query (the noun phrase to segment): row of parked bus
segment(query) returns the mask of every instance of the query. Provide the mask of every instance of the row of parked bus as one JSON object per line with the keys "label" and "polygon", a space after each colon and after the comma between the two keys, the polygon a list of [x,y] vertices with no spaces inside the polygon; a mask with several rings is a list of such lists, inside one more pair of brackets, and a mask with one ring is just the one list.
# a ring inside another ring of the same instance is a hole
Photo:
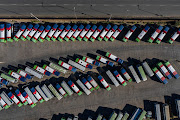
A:
{"label": "row of parked bus", "polygon": [[[23,23],[18,26],[18,24],[13,25],[9,23],[1,23],[0,26],[0,42],[2,42],[6,43],[6,41],[13,42],[13,40],[15,41],[24,40],[22,41],[30,40],[36,43],[37,41],[42,42],[46,40],[49,41],[55,41],[57,40],[62,42],[63,41],[67,41],[71,40],[73,41],[77,40],[80,41],[85,40],[83,41],[88,41],[88,40],[93,42],[96,40],[103,41],[101,40],[107,41],[109,40],[113,42],[124,29],[125,28],[130,30],[126,32],[122,41],[127,42],[129,38],[130,38],[137,28],[142,29],[137,25],[133,25],[130,29],[129,26],[121,25],[113,25],[109,24],[105,25],[87,24],[86,25],[82,24],[67,24],[69,25],[61,24],[56,24],[52,25],[48,24],[47,25],[43,24],[34,24],[30,23],[26,24]],[[170,28],[169,26],[158,26],[154,31],[152,34],[148,34],[150,39],[146,40],[151,43],[154,42],[160,44],[170,29],[173,29],[174,33],[172,33],[171,37],[168,38],[168,42],[171,44],[177,39],[180,33],[180,29],[178,30],[174,30],[174,28]],[[154,27],[149,26],[151,25],[147,25],[143,27],[141,32],[137,33],[137,35],[135,41],[140,42],[150,29],[154,29]],[[11,29],[14,28],[13,30]]]}
{"label": "row of parked bus", "polygon": [[[86,117],[87,119],[88,120],[143,120],[150,119],[148,120],[155,118],[155,120],[170,120],[176,118],[177,120],[180,119],[180,99],[175,99],[175,102],[177,117],[176,116],[172,116],[172,109],[171,111],[172,105],[170,108],[169,104],[165,103],[161,104],[157,102],[153,102],[152,107],[154,109],[150,110],[146,111],[146,110],[139,108],[135,106],[133,106],[133,111],[132,113],[127,110],[122,110],[122,111],[118,109],[113,110],[113,109],[109,112],[105,112],[106,111],[106,109],[102,112],[103,111],[100,111],[93,114],[97,114],[95,115],[91,114],[91,115]],[[77,116],[70,115],[64,114],[66,115],[61,115],[61,120],[77,120],[82,119]],[[105,113],[104,115],[103,113],[104,111]],[[83,120],[85,119],[84,117]]]}

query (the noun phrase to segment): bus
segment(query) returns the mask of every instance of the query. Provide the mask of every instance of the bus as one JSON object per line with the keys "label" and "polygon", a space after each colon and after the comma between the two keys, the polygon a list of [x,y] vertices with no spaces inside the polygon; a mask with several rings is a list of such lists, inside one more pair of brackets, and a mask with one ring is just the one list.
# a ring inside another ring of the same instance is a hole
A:
{"label": "bus", "polygon": [[106,52],[105,56],[112,60],[113,60],[121,64],[123,63],[123,60],[108,52]]}
{"label": "bus", "polygon": [[163,104],[163,114],[164,120],[170,120],[170,112],[169,105],[167,104]]}
{"label": "bus", "polygon": [[113,72],[116,77],[123,86],[126,86],[128,84],[126,82],[118,72],[116,69],[114,72]]}
{"label": "bus", "polygon": [[155,119],[157,120],[161,120],[161,113],[160,108],[160,104],[156,103],[155,104]]}
{"label": "bus", "polygon": [[176,99],[175,101],[176,105],[176,109],[178,118],[180,119],[180,99]]}
{"label": "bus", "polygon": [[108,91],[112,90],[111,89],[111,87],[109,85],[101,75],[99,75],[98,78],[102,84],[106,89]]}
{"label": "bus", "polygon": [[78,28],[74,33],[70,39],[73,41],[75,41],[78,36],[81,32],[83,30],[84,26],[81,24]]}
{"label": "bus", "polygon": [[133,114],[131,118],[128,120],[136,120],[142,111],[140,108],[136,108],[136,109]]}
{"label": "bus", "polygon": [[53,26],[45,38],[46,40],[50,41],[51,39],[51,38],[55,32],[58,26],[59,25],[55,24]]}
{"label": "bus", "polygon": [[114,41],[118,35],[119,35],[124,28],[123,24],[122,26],[121,24],[119,27],[113,34],[110,38],[111,41]]}

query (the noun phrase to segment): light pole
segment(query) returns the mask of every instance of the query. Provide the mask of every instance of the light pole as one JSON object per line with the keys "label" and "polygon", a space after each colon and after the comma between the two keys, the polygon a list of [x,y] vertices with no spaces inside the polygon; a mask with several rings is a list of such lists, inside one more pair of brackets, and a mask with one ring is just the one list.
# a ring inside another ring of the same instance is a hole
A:
{"label": "light pole", "polygon": [[40,22],[42,21],[32,13],[30,13],[31,17],[34,17],[36,19]]}

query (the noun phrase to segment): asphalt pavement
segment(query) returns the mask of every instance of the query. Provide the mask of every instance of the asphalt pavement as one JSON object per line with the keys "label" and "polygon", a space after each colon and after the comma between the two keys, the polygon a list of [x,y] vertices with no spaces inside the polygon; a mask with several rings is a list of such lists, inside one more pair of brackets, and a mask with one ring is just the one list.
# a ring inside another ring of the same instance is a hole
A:
{"label": "asphalt pavement", "polygon": [[180,17],[179,13],[180,9],[180,1],[178,0],[162,0],[164,1],[156,0],[32,0],[28,1],[20,0],[1,0],[0,3],[0,16],[3,17],[9,17],[7,18],[16,17],[31,17],[30,13],[33,13],[36,17],[41,17],[68,18],[114,18],[133,18],[142,17],[147,18],[145,17],[152,18],[161,18],[170,19],[173,17],[178,18]]}
{"label": "asphalt pavement", "polygon": [[[78,113],[82,113],[86,110],[91,110],[96,111],[99,106],[113,108],[122,109],[128,104],[143,108],[144,106],[144,100],[149,100],[154,101],[165,102],[164,97],[165,95],[168,96],[172,94],[180,94],[180,84],[179,79],[174,79],[168,80],[169,84],[165,85],[157,81],[148,78],[147,82],[142,82],[138,84],[134,82],[128,84],[126,87],[120,86],[116,88],[114,85],[109,85],[113,88],[109,92],[103,88],[99,90],[94,92],[88,96],[84,94],[81,97],[76,94],[70,97],[68,97],[59,101],[55,98],[47,102],[41,103],[43,104],[38,103],[36,107],[32,109],[30,106],[24,106],[18,109],[18,106],[14,105],[7,110],[0,111],[0,119],[3,120],[36,120],[42,118],[47,119],[51,119],[55,115],[66,113],[73,114],[77,115]],[[4,44],[0,44],[0,52],[1,50],[0,59],[0,67],[7,67],[7,65],[12,65],[17,66],[17,64],[24,64],[28,61],[30,62],[39,61],[43,59],[47,60],[51,57],[58,58],[61,56],[64,57],[75,54],[85,55],[88,53],[96,54],[96,51],[99,50],[108,51],[126,61],[128,57],[131,57],[139,60],[143,60],[147,58],[151,59],[155,58],[163,60],[169,60],[177,71],[180,74],[180,63],[178,62],[180,59],[180,43],[176,40],[172,45],[163,42],[159,45],[154,43],[152,44],[142,41],[139,43],[134,42],[130,40],[126,43],[122,42],[118,40],[113,41],[115,42],[95,41],[94,43],[90,42],[81,42],[77,41],[73,42],[72,41],[66,42],[53,42],[35,43],[28,41],[24,42],[22,41]],[[28,82],[36,81],[40,82],[46,79],[45,77],[43,80],[33,79],[32,81],[28,79]],[[63,76],[68,78],[69,73]],[[96,71],[95,69],[92,70]]]}

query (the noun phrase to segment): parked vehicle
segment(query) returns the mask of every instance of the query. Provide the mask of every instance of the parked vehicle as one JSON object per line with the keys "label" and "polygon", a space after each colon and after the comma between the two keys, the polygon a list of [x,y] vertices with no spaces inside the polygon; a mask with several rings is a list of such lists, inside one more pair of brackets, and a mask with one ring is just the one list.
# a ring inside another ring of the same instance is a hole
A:
{"label": "parked vehicle", "polygon": [[10,82],[15,83],[19,82],[18,81],[18,79],[15,79],[15,78],[8,75],[4,73],[1,73],[0,76],[1,77],[5,79]]}
{"label": "parked vehicle", "polygon": [[160,44],[163,39],[169,30],[170,29],[167,25],[165,28],[158,37],[156,41],[156,43]]}
{"label": "parked vehicle", "polygon": [[26,41],[26,38],[28,34],[29,34],[33,27],[32,23],[31,25],[30,23],[28,26],[22,35],[21,35],[20,39],[24,41]]}
{"label": "parked vehicle", "polygon": [[140,115],[138,119],[139,120],[143,120],[145,117],[147,112],[144,110],[143,110]]}
{"label": "parked vehicle", "polygon": [[112,68],[114,65],[114,63],[109,61],[106,59],[100,56],[96,56],[96,60],[97,60],[103,63],[111,66]]}
{"label": "parked vehicle", "polygon": [[162,63],[163,62],[159,62],[158,64],[157,62],[157,66],[161,69],[160,70],[163,74],[165,76],[169,79],[173,78],[172,77],[169,72],[166,68]]}
{"label": "parked vehicle", "polygon": [[112,30],[108,30],[110,31],[105,35],[104,40],[107,41],[109,40],[112,35],[116,30],[118,27],[119,26],[115,25],[110,29]]}
{"label": "parked vehicle", "polygon": [[30,40],[35,33],[39,27],[39,24],[35,24],[31,31],[29,33],[26,38],[28,40]]}
{"label": "parked vehicle", "polygon": [[127,120],[129,116],[129,115],[126,111],[122,119],[123,120]]}
{"label": "parked vehicle", "polygon": [[81,41],[85,35],[89,30],[91,26],[92,25],[87,24],[89,25],[85,25],[87,26],[85,27],[77,38],[80,42]]}
{"label": "parked vehicle", "polygon": [[66,27],[61,33],[58,38],[59,41],[62,42],[64,38],[69,31],[71,27],[72,26],[68,25]]}
{"label": "parked vehicle", "polygon": [[76,25],[75,24],[67,34],[65,38],[63,38],[67,41],[69,41],[69,40],[73,34],[76,30],[78,26]]}
{"label": "parked vehicle", "polygon": [[18,105],[18,107],[24,106],[23,105],[12,92],[9,92],[8,95],[9,99],[10,97],[14,103]]}
{"label": "parked vehicle", "polygon": [[37,103],[38,101],[37,100],[28,87],[27,87],[23,89],[25,90],[25,91],[33,102],[33,103]]}
{"label": "parked vehicle", "polygon": [[150,28],[147,24],[144,29],[142,31],[138,36],[136,39],[137,42],[140,42],[149,30]]}
{"label": "parked vehicle", "polygon": [[8,81],[5,79],[1,77],[0,78],[0,83],[5,85],[9,85],[9,81]]}
{"label": "parked vehicle", "polygon": [[123,63],[123,60],[108,52],[106,52],[105,56],[111,59],[112,60],[113,60],[121,64]]}
{"label": "parked vehicle", "polygon": [[169,83],[168,82],[159,70],[155,67],[152,69],[154,71],[158,79],[165,84]]}
{"label": "parked vehicle", "polygon": [[58,76],[60,75],[60,72],[57,71],[49,66],[48,67],[45,63],[42,67],[42,68],[55,75]]}
{"label": "parked vehicle", "polygon": [[43,75],[38,72],[34,70],[29,67],[25,67],[25,72],[27,72],[40,79],[43,78]]}
{"label": "parked vehicle", "polygon": [[140,83],[141,81],[134,68],[131,64],[129,67],[128,67],[132,74],[136,82],[136,83]]}
{"label": "parked vehicle", "polygon": [[84,61],[78,58],[76,58],[75,62],[76,62],[85,67],[91,69],[94,67]]}
{"label": "parked vehicle", "polygon": [[110,29],[111,27],[111,25],[109,23],[106,27],[101,33],[98,38],[99,41],[103,41],[102,40]]}
{"label": "parked vehicle", "polygon": [[170,120],[170,112],[169,105],[167,104],[163,104],[163,116],[164,120]]}
{"label": "parked vehicle", "polygon": [[20,28],[19,30],[13,38],[15,41],[19,41],[19,37],[21,36],[24,31],[26,27],[26,25],[24,23]]}
{"label": "parked vehicle", "polygon": [[132,117],[128,120],[134,120],[138,119],[138,117],[142,111],[140,108],[136,108],[136,109],[132,115]]}
{"label": "parked vehicle", "polygon": [[0,96],[8,105],[9,106],[13,105],[14,103],[8,96],[4,91],[0,94]]}
{"label": "parked vehicle", "polygon": [[45,38],[49,31],[50,31],[51,27],[50,25],[47,25],[45,29],[39,37],[38,39],[40,42],[44,42]]}
{"label": "parked vehicle", "polygon": [[120,74],[119,74],[117,70],[116,70],[113,72],[116,77],[123,86],[126,86],[127,84]]}
{"label": "parked vehicle", "polygon": [[16,89],[15,92],[15,93],[21,101],[23,104],[23,105],[27,105],[28,103],[28,102],[23,96],[19,90],[20,89]]}
{"label": "parked vehicle", "polygon": [[180,118],[180,100],[178,99],[175,100],[176,105],[176,109],[178,118]]}
{"label": "parked vehicle", "polygon": [[96,29],[97,27],[98,26],[94,25],[92,27],[88,32],[83,39],[83,40],[87,42]]}
{"label": "parked vehicle", "polygon": [[33,102],[26,92],[24,91],[22,94],[23,96],[31,107],[32,108],[34,108],[36,105],[36,103],[33,103]]}
{"label": "parked vehicle", "polygon": [[90,95],[91,93],[91,91],[85,87],[85,85],[78,79],[76,82],[86,94],[86,95]]}
{"label": "parked vehicle", "polygon": [[102,84],[106,89],[106,90],[110,91],[111,89],[111,87],[109,85],[101,75],[99,75],[98,78]]}
{"label": "parked vehicle", "polygon": [[9,69],[8,74],[16,79],[20,80],[24,82],[26,81],[26,78],[11,70],[10,71]]}
{"label": "parked vehicle", "polygon": [[167,67],[171,74],[173,74],[176,79],[180,78],[179,77],[179,75],[170,63],[168,60],[166,63],[165,61],[165,66]]}
{"label": "parked vehicle", "polygon": [[5,25],[4,24],[0,24],[0,42],[6,43],[5,36]]}
{"label": "parked vehicle", "polygon": [[48,87],[51,91],[56,97],[58,100],[62,99],[64,97],[51,85],[53,84],[49,84]]}
{"label": "parked vehicle", "polygon": [[49,100],[53,98],[54,97],[52,93],[50,91],[45,84],[41,87],[41,88],[48,98]]}
{"label": "parked vehicle", "polygon": [[108,120],[116,120],[117,114],[115,111],[113,111],[110,116]]}
{"label": "parked vehicle", "polygon": [[12,29],[11,31],[12,27],[11,28],[12,24],[8,23],[6,23],[6,40],[9,42],[13,42],[12,35]]}
{"label": "parked vehicle", "polygon": [[1,104],[3,108],[8,109],[10,107],[0,96],[0,104]]}
{"label": "parked vehicle", "polygon": [[90,83],[84,78],[81,79],[84,85],[92,92],[94,89]]}
{"label": "parked vehicle", "polygon": [[38,84],[35,88],[45,101],[48,101],[49,99],[47,96],[40,87]]}
{"label": "parked vehicle", "polygon": [[66,92],[57,82],[56,87],[59,91],[63,97],[67,97],[68,94]]}
{"label": "parked vehicle", "polygon": [[31,66],[31,65],[28,64],[28,66],[32,67],[33,69],[41,73],[42,74],[49,76],[52,74],[41,67],[35,64]]}
{"label": "parked vehicle", "polygon": [[82,95],[82,91],[80,91],[78,87],[70,80],[69,79],[68,83],[70,86],[79,96]]}
{"label": "parked vehicle", "polygon": [[110,38],[111,41],[114,41],[124,28],[123,24],[122,26],[121,24],[119,27],[113,34]]}
{"label": "parked vehicle", "polygon": [[64,62],[60,60],[59,60],[58,64],[63,67],[73,72],[76,72],[77,69]]}
{"label": "parked vehicle", "polygon": [[43,103],[45,101],[40,95],[38,92],[39,91],[35,91],[37,90],[33,87],[30,89],[33,94],[40,103]]}
{"label": "parked vehicle", "polygon": [[70,97],[73,93],[73,92],[64,80],[63,82],[62,80],[61,85],[68,94]]}
{"label": "parked vehicle", "polygon": [[155,119],[157,120],[161,120],[161,113],[160,108],[160,104],[156,103],[155,104]]}
{"label": "parked vehicle", "polygon": [[44,30],[44,26],[42,24],[38,29],[37,31],[31,40],[35,43],[37,43],[39,37],[43,31]]}
{"label": "parked vehicle", "polygon": [[156,30],[151,36],[148,41],[148,42],[152,43],[156,38],[159,34],[163,28],[162,26],[159,26]]}
{"label": "parked vehicle", "polygon": [[146,81],[147,79],[147,78],[142,66],[139,64],[137,65],[136,66],[138,71],[141,78],[141,80]]}
{"label": "parked vehicle", "polygon": [[122,74],[123,74],[127,81],[128,80],[130,82],[132,82],[132,79],[124,68],[120,68],[122,69],[120,70]]}
{"label": "parked vehicle", "polygon": [[83,30],[84,26],[81,24],[78,28],[74,33],[70,39],[73,41],[75,41],[78,36],[81,32]]}
{"label": "parked vehicle", "polygon": [[[45,39],[49,41],[51,40],[51,38],[55,32],[58,26],[59,25],[55,24],[53,26],[47,35]],[[54,40],[54,39],[53,38],[53,40]]]}
{"label": "parked vehicle", "polygon": [[180,34],[180,28],[178,31],[174,33],[170,39],[167,41],[171,44],[177,39]]}
{"label": "parked vehicle", "polygon": [[89,75],[88,74],[87,79],[92,85],[96,90],[100,88],[96,81]]}
{"label": "parked vehicle", "polygon": [[93,64],[97,66],[100,66],[100,63],[88,57],[83,56],[82,59],[84,61],[88,63]]}
{"label": "parked vehicle", "polygon": [[154,76],[154,73],[153,72],[146,61],[145,60],[142,64],[143,67],[145,71],[148,75],[150,77]]}
{"label": "parked vehicle", "polygon": [[17,73],[24,77],[28,79],[32,79],[32,76],[28,74],[28,73],[21,69],[19,69],[18,68]]}
{"label": "parked vehicle", "polygon": [[109,69],[108,71],[106,71],[107,76],[109,77],[116,87],[118,87],[120,84],[119,83],[113,75]]}
{"label": "parked vehicle", "polygon": [[133,25],[130,30],[129,30],[125,36],[122,40],[125,42],[129,41],[128,40],[134,32],[135,31],[137,27],[134,25]]}
{"label": "parked vehicle", "polygon": [[97,120],[102,120],[103,119],[103,115],[99,114],[98,115],[96,119]]}
{"label": "parked vehicle", "polygon": [[57,71],[61,72],[65,74],[67,71],[68,70],[66,70],[62,67],[54,63],[50,62],[49,64],[49,68],[50,67],[57,70]]}
{"label": "parked vehicle", "polygon": [[68,63],[69,64],[75,67],[80,70],[85,71],[85,67],[71,60],[69,60]]}
{"label": "parked vehicle", "polygon": [[56,41],[57,37],[60,35],[63,30],[65,26],[62,24],[61,24],[59,28],[56,30],[54,34],[51,38],[52,41]]}
{"label": "parked vehicle", "polygon": [[93,43],[97,37],[100,33],[102,31],[103,27],[101,24],[95,31],[92,35],[90,39]]}

